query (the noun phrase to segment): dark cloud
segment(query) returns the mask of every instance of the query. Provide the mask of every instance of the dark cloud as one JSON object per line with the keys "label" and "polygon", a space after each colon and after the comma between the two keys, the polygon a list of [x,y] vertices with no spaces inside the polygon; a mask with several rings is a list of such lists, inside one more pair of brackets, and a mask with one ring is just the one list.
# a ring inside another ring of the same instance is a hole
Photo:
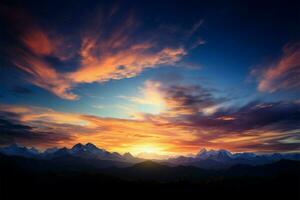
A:
{"label": "dark cloud", "polygon": [[[269,152],[292,151],[300,151],[300,148],[299,143],[283,143],[276,140],[272,140],[265,143],[259,143],[247,145],[244,145],[244,146],[240,148],[240,151],[251,149],[260,149],[260,152]],[[300,138],[297,139],[300,140]]]}
{"label": "dark cloud", "polygon": [[[200,146],[226,148],[238,151],[273,151],[295,151],[299,150],[299,143],[300,139],[297,135],[300,129],[300,103],[284,101],[278,102],[271,102],[253,101],[245,105],[237,105],[225,106],[225,104],[230,103],[230,99],[226,98],[216,98],[213,89],[209,89],[198,86],[177,85],[169,86],[169,85],[162,88],[168,111],[159,115],[152,115],[150,114],[144,115],[144,119],[159,124],[159,126],[164,126],[168,127],[172,126],[181,128],[188,131],[194,135],[196,139],[189,141],[177,141],[184,146]],[[213,108],[211,112],[206,112],[208,108]]]}
{"label": "dark cloud", "polygon": [[163,88],[163,90],[165,94],[165,99],[170,110],[179,114],[196,115],[204,110],[209,107],[215,106],[226,101],[226,99],[224,98],[218,98],[214,97],[212,93],[214,92],[214,90],[201,87],[202,86],[174,85],[172,86]]}
{"label": "dark cloud", "polygon": [[20,116],[18,114],[9,112],[1,112],[0,115],[0,145],[8,145],[13,143],[28,144],[32,145],[37,144],[52,144],[50,145],[56,144],[60,141],[67,140],[71,140],[72,136],[67,133],[63,132],[61,133],[53,132],[46,130],[40,130],[36,127],[28,125],[23,123],[19,120]]}
{"label": "dark cloud", "polygon": [[[233,149],[236,151],[256,151],[263,152],[286,151],[299,151],[300,117],[300,104],[289,102],[276,102],[270,103],[256,102],[252,102],[244,106],[239,107],[232,106],[225,109],[224,108],[210,115],[204,115],[201,113],[195,113],[183,116],[172,121],[171,123],[175,125],[180,126],[193,132],[197,139],[182,143],[182,145],[196,145],[200,146],[213,147],[217,146],[222,148]],[[194,108],[194,104],[192,100],[191,107]]]}
{"label": "dark cloud", "polygon": [[273,102],[253,101],[245,105],[236,105],[232,104],[231,99],[223,97],[217,97],[213,94],[216,90],[198,86],[179,84],[169,85],[162,82],[149,82],[153,85],[159,86],[158,91],[163,97],[166,109],[159,114],[142,114],[142,119],[146,121],[150,121],[160,127],[175,127],[193,134],[194,139],[187,141],[176,141],[183,146],[202,146],[212,148],[227,148],[233,150],[270,151],[274,146],[274,151],[289,151],[298,150],[297,146],[300,139],[296,137],[300,129],[300,103],[284,101],[278,102]]}
{"label": "dark cloud", "polygon": [[241,132],[251,130],[262,130],[260,129],[269,130],[286,131],[298,129],[300,128],[300,105],[295,103],[281,102],[269,103],[252,102],[244,106],[238,108],[232,107],[225,109],[219,111],[210,116],[200,116],[202,115],[191,116],[190,119],[193,123],[193,125],[203,127],[226,130],[227,131]]}
{"label": "dark cloud", "polygon": [[16,138],[25,138],[27,139],[31,134],[32,129],[31,128],[30,126],[20,124],[11,120],[7,119],[0,119],[0,127],[1,131],[0,140],[0,144],[4,144],[15,143]]}

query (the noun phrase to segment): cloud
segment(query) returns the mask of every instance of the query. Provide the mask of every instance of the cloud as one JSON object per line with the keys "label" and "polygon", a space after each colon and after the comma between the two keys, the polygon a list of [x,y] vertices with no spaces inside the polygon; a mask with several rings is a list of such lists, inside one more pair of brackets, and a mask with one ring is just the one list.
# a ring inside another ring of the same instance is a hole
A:
{"label": "cloud", "polygon": [[1,6],[2,15],[6,19],[8,24],[6,28],[11,37],[13,37],[17,42],[4,50],[8,52],[8,57],[13,65],[23,71],[27,75],[26,80],[37,86],[45,89],[62,98],[72,100],[76,99],[78,97],[70,91],[73,85],[73,83],[69,80],[49,62],[47,58],[55,58],[64,61],[72,56],[75,52],[68,48],[68,43],[60,36],[54,32],[51,32],[39,25],[37,21],[23,9]]}
{"label": "cloud", "polygon": [[186,116],[195,115],[199,113],[206,115],[209,115],[217,111],[218,107],[223,103],[228,100],[225,98],[216,98],[210,93],[214,90],[210,89],[206,89],[200,86],[188,85],[181,83],[177,80],[171,81],[168,80],[178,77],[173,75],[170,77],[165,77],[165,80],[147,80],[142,87],[139,88],[139,94],[135,96],[118,96],[121,98],[133,103],[133,105],[131,109],[126,112],[131,117],[135,119],[139,119],[155,121],[165,121],[170,119],[168,118],[180,118]]}
{"label": "cloud", "polygon": [[[254,101],[242,106],[232,105],[225,106],[229,99],[223,98],[216,98],[213,94],[214,90],[203,88],[199,86],[177,84],[165,84],[155,81],[148,81],[144,88],[155,88],[156,93],[159,95],[165,107],[157,114],[145,113],[133,111],[132,116],[136,119],[150,122],[162,129],[168,127],[176,127],[176,130],[180,130],[180,134],[189,134],[193,139],[188,141],[182,140],[178,140],[178,146],[189,148],[202,146],[210,148],[225,148],[237,151],[271,151],[272,147],[277,150],[288,151],[299,150],[295,144],[299,143],[299,140],[295,140],[295,136],[299,133],[300,128],[299,124],[300,120],[300,108],[298,103],[292,102],[268,102]],[[144,103],[143,98],[137,97],[130,97],[129,100],[139,103]],[[251,146],[257,146],[257,148],[250,149]],[[148,96],[144,94],[142,97]],[[260,143],[265,145],[259,145]]]}
{"label": "cloud", "polygon": [[102,105],[101,105],[94,105],[91,107],[98,109],[102,109],[106,107]]}
{"label": "cloud", "polygon": [[[85,53],[81,53],[82,57],[82,65],[79,70],[76,71],[69,74],[70,79],[77,83],[104,82],[113,79],[120,79],[133,77],[137,75],[143,71],[148,68],[152,68],[157,67],[160,65],[171,65],[175,63],[181,59],[186,53],[183,48],[178,48],[174,49],[170,48],[164,48],[158,51],[154,52],[150,52],[152,47],[150,45],[140,44],[135,44],[131,46],[126,49],[120,50],[116,50],[116,52],[106,52],[106,55],[101,56],[101,51],[99,51],[99,46],[90,44],[87,45],[88,51],[87,49],[81,50]],[[98,56],[93,55],[95,52],[100,52]]]}
{"label": "cloud", "polygon": [[[200,112],[196,113],[183,114],[179,113],[176,117],[164,114],[144,114],[143,118],[135,119],[126,119],[106,118],[76,113],[72,113],[58,112],[51,109],[36,107],[9,105],[0,105],[1,119],[1,129],[0,140],[2,144],[8,144],[14,142],[26,145],[35,145],[43,148],[53,146],[70,146],[79,142],[83,143],[90,142],[109,150],[122,152],[133,151],[143,146],[156,147],[160,149],[162,153],[169,154],[177,154],[196,153],[201,147],[214,148],[224,148],[233,151],[252,151],[256,152],[293,151],[299,151],[300,108],[298,104],[287,102],[264,103],[262,102],[253,102],[244,106],[236,107],[219,108],[216,112],[210,115],[205,115]],[[190,105],[194,107],[195,103]]]}
{"label": "cloud", "polygon": [[54,145],[58,145],[60,141],[69,141],[72,139],[72,135],[68,134],[65,132],[54,132],[54,130],[40,130],[39,128],[25,124],[17,119],[19,118],[18,114],[14,113],[10,113],[0,112],[0,127],[1,131],[0,136],[0,145],[5,145],[15,143],[21,143],[25,145],[38,145],[47,143],[47,144],[52,146]]}
{"label": "cloud", "polygon": [[22,37],[22,40],[25,45],[34,53],[38,55],[50,55],[54,52],[55,48],[54,44],[52,43],[46,33],[38,29],[34,30],[27,31]]}
{"label": "cloud", "polygon": [[[72,113],[60,112],[50,109],[38,107],[10,105],[0,105],[1,118],[0,125],[1,130],[0,139],[2,144],[17,142],[23,144],[35,144],[42,147],[55,146],[70,146],[78,142],[84,143],[90,142],[113,151],[129,151],[145,145],[155,146],[165,152],[178,153],[195,153],[200,147],[219,148],[224,148],[234,151],[244,150],[249,151],[299,151],[298,143],[300,107],[300,103],[284,102],[252,102],[246,105],[225,107],[221,104],[226,103],[229,99],[216,97],[213,90],[200,86],[186,85],[179,81],[177,76],[163,78],[167,81],[152,80],[146,81],[144,86],[140,90],[140,96],[122,97],[139,105],[157,105],[162,107],[157,114],[141,112],[133,113],[136,117],[132,119],[120,119],[108,118]],[[43,88],[64,99],[73,100],[79,98],[77,94],[72,93],[72,89],[80,84],[122,79],[136,76],[148,69],[166,65],[176,66],[184,64],[183,59],[187,54],[189,50],[204,42],[200,39],[194,40],[190,39],[199,28],[202,22],[196,23],[191,30],[183,33],[173,34],[166,33],[161,29],[150,30],[141,28],[141,24],[133,14],[118,14],[118,8],[108,15],[105,11],[101,12],[101,17],[84,21],[91,21],[90,25],[78,25],[78,33],[74,33],[74,38],[67,34],[63,36],[53,27],[44,27],[26,14],[12,10],[8,10],[10,14],[6,15],[9,22],[13,39],[17,41],[15,46],[9,47],[11,63],[26,74],[26,80],[39,87]],[[273,92],[278,90],[299,88],[299,49],[297,45],[285,47],[283,56],[272,65],[265,67],[257,74],[260,90]],[[62,69],[60,64],[71,66],[67,69]],[[188,45],[181,41],[188,41]],[[130,111],[131,107],[125,108]]]}
{"label": "cloud", "polygon": [[[160,115],[167,117],[176,117],[182,115],[191,115],[199,113],[203,113],[208,114],[214,110],[215,112],[218,106],[219,105],[227,100],[224,98],[216,98],[211,94],[212,90],[207,89],[200,86],[191,85],[187,85],[174,81],[169,81],[168,76],[167,79],[163,81],[153,80],[149,80],[145,81],[144,86],[140,90],[140,96],[121,96],[121,97],[137,104],[144,104],[158,106],[160,107]],[[142,117],[144,113],[136,114],[135,112],[134,116]],[[171,79],[175,78],[172,75]]]}
{"label": "cloud", "polygon": [[254,130],[269,130],[267,131],[275,130],[281,132],[295,130],[299,129],[300,127],[298,122],[300,121],[300,109],[299,105],[292,103],[286,102],[266,103],[256,102],[252,102],[248,104],[239,108],[231,107],[225,109],[221,109],[217,112],[210,116],[193,116],[190,118],[193,122],[193,126],[206,127],[217,131],[219,126],[223,131],[231,132],[242,132]]}
{"label": "cloud", "polygon": [[64,99],[73,100],[77,98],[78,96],[69,91],[74,84],[69,80],[62,74],[60,73],[47,62],[43,59],[39,57],[33,56],[32,54],[19,50],[19,57],[12,61],[17,67],[25,72],[28,76],[27,80],[35,85],[45,89]]}
{"label": "cloud", "polygon": [[[300,142],[292,139],[299,133],[300,127],[300,109],[299,105],[291,102],[278,102],[272,103],[252,102],[244,106],[221,108],[218,111],[211,115],[207,116],[199,114],[190,116],[172,123],[177,124],[196,133],[199,137],[198,139],[192,142],[192,144],[201,144],[212,147],[216,146],[229,149],[232,148],[238,151],[259,151],[263,152],[272,151],[296,151],[300,149],[295,145]],[[288,143],[282,141],[284,140],[291,141]]]}
{"label": "cloud", "polygon": [[300,89],[300,81],[299,83],[300,77],[300,42],[295,44],[290,44],[285,46],[283,50],[283,55],[273,64],[268,65],[270,66],[263,67],[263,69],[256,69],[252,70],[252,74],[258,77],[258,90],[264,92],[274,92],[279,90],[294,89]]}
{"label": "cloud", "polygon": [[[161,143],[167,143],[167,138],[175,128],[168,130],[168,129],[154,131],[157,127],[153,124],[146,121],[130,120],[107,118],[71,113],[58,112],[47,108],[22,106],[5,105],[1,105],[0,110],[2,114],[0,119],[6,119],[7,123],[11,123],[12,125],[1,126],[5,131],[0,136],[0,141],[4,144],[15,142],[26,145],[33,145],[43,148],[51,146],[71,146],[76,143],[81,142],[92,142],[100,146],[109,150],[118,151],[122,152],[135,149],[135,145],[142,145],[146,143],[152,144],[160,141],[160,145],[163,149],[168,148],[173,145],[171,144],[165,146]],[[176,133],[172,135],[176,137]],[[21,127],[18,129],[15,127]]]}
{"label": "cloud", "polygon": [[[89,25],[84,24],[80,24],[78,29],[72,35],[64,34],[54,27],[47,27],[43,26],[32,16],[24,10],[19,9],[18,15],[14,14],[16,9],[14,8],[6,7],[3,13],[8,22],[7,29],[16,42],[8,49],[10,62],[19,69],[26,73],[27,77],[26,80],[37,86],[45,89],[57,96],[65,99],[72,100],[79,99],[78,95],[73,93],[72,89],[78,85],[84,83],[103,82],[133,77],[138,75],[146,69],[154,68],[166,65],[173,66],[184,65],[181,59],[188,54],[189,45],[199,45],[199,40],[190,39],[197,30],[202,22],[196,23],[189,34],[179,29],[175,39],[161,30],[160,31],[145,29],[132,13],[119,14],[117,8],[113,12],[103,11],[100,17],[95,15],[89,19]],[[190,43],[187,47],[183,42],[178,42],[177,37],[185,38]],[[61,68],[62,65],[72,66],[66,70]],[[115,22],[111,23],[113,19]]]}
{"label": "cloud", "polygon": [[200,86],[188,85],[172,85],[163,89],[165,95],[165,99],[168,109],[168,114],[179,115],[194,115],[194,114],[206,112],[206,109],[217,106],[219,104],[224,102],[226,98],[216,98],[212,95],[212,91],[208,89],[204,88]]}
{"label": "cloud", "polygon": [[[88,29],[82,38],[80,53],[81,59],[81,64],[78,70],[70,73],[69,76],[73,81],[79,83],[104,82],[113,79],[120,79],[133,77],[139,74],[147,68],[153,68],[162,65],[175,65],[175,63],[181,60],[187,53],[183,46],[169,47],[161,41],[159,41],[149,38],[143,38],[138,40],[139,36],[137,34],[139,23],[132,14],[128,14],[123,17],[124,20],[120,21],[117,27],[112,27],[112,31],[107,32],[107,28],[109,25],[105,19],[102,20],[102,25],[95,26],[103,31],[100,33],[88,27]],[[143,35],[148,35],[149,33],[144,32]]]}
{"label": "cloud", "polygon": [[163,92],[162,94],[161,87],[162,87],[160,82],[156,81],[148,80],[146,82],[145,80],[144,86],[139,89],[140,91],[140,96],[119,96],[119,98],[122,98],[130,101],[137,104],[144,104],[148,105],[161,106],[163,107],[165,102],[164,101]]}

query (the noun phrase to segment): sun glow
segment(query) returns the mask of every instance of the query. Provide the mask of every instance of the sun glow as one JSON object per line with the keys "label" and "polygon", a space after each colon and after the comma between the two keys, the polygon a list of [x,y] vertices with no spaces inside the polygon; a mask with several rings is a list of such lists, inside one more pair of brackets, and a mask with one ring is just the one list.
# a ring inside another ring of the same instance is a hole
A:
{"label": "sun glow", "polygon": [[162,148],[157,146],[158,145],[148,144],[139,144],[141,145],[136,145],[132,148],[130,150],[131,153],[135,155],[142,153],[160,154],[164,154],[163,150]]}
{"label": "sun glow", "polygon": [[172,153],[165,151],[165,146],[164,148],[155,144],[140,144],[135,146],[129,150],[134,156],[145,159],[156,160],[160,160],[169,158],[175,156]]}

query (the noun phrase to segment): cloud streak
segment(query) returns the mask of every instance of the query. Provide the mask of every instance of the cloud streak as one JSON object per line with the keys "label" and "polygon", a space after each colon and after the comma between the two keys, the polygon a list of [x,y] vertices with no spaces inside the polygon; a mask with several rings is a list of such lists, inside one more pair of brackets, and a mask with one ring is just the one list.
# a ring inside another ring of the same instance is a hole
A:
{"label": "cloud streak", "polygon": [[[175,154],[196,153],[201,147],[214,148],[223,148],[233,151],[271,152],[278,151],[284,152],[289,151],[299,151],[300,105],[292,102],[252,102],[243,106],[221,107],[214,112],[208,115],[201,111],[204,107],[211,106],[211,102],[220,102],[210,98],[204,98],[209,103],[204,104],[200,94],[189,97],[188,101],[184,97],[184,101],[175,95],[171,105],[167,110],[158,114],[151,114],[141,113],[142,117],[134,119],[125,119],[105,118],[96,116],[73,113],[58,112],[51,109],[36,107],[5,105],[0,105],[1,117],[1,130],[0,141],[4,144],[15,142],[23,144],[34,144],[42,148],[53,146],[70,146],[79,142],[84,143],[91,142],[109,150],[123,152],[130,151],[134,153],[140,146],[148,146],[160,149],[163,154]],[[184,111],[188,110],[189,112],[182,112],[177,105],[184,105]],[[178,113],[169,114],[171,107]],[[178,102],[173,106],[177,98]],[[193,112],[189,111],[198,108]]]}
{"label": "cloud streak", "polygon": [[[169,83],[153,80],[148,80],[144,82],[144,86],[140,88],[141,96],[122,96],[120,97],[135,103],[140,104],[152,105],[161,107],[161,111],[159,114],[166,117],[179,117],[185,115],[190,116],[188,115],[204,114],[208,114],[212,113],[216,111],[218,106],[226,101],[226,98],[215,98],[212,94],[213,90],[206,89],[200,86],[180,84],[181,83]],[[143,113],[141,113],[139,117],[143,117]]]}
{"label": "cloud streak", "polygon": [[280,90],[295,89],[299,90],[300,88],[300,42],[295,44],[290,44],[285,46],[283,50],[283,55],[275,63],[265,67],[262,69],[253,69],[252,74],[258,77],[258,90],[264,92],[274,92]]}
{"label": "cloud streak", "polygon": [[[299,150],[296,144],[300,142],[297,136],[300,129],[299,123],[300,119],[300,109],[299,104],[291,102],[270,102],[254,101],[242,106],[224,106],[229,100],[225,98],[215,98],[211,90],[200,87],[185,85],[165,85],[161,83],[153,82],[148,82],[146,89],[150,83],[157,86],[156,91],[163,100],[164,107],[159,114],[143,113],[133,113],[134,118],[151,122],[159,127],[176,127],[183,133],[190,134],[195,138],[190,141],[177,141],[180,146],[190,147],[194,146],[204,146],[210,148],[222,148],[231,149],[237,151],[272,151],[272,147],[276,149],[295,151]],[[145,103],[137,97],[128,98],[136,102]],[[251,144],[253,147],[257,146],[257,148],[251,148]]]}
{"label": "cloud streak", "polygon": [[36,126],[25,124],[20,119],[21,116],[17,113],[4,112],[0,111],[0,127],[1,131],[0,138],[0,145],[3,145],[15,143],[21,143],[25,145],[33,146],[40,146],[41,142],[45,144],[45,141],[47,141],[47,145],[52,146],[59,145],[59,141],[71,141],[73,136],[64,131],[58,132],[53,129],[41,129]]}
{"label": "cloud streak", "polygon": [[[188,53],[184,43],[170,42],[170,40],[176,41],[175,38],[170,38],[164,42],[165,33],[152,30],[144,30],[141,35],[140,23],[132,13],[123,14],[121,18],[117,10],[113,12],[106,12],[100,17],[94,16],[95,19],[90,20],[92,25],[82,25],[80,31],[76,32],[72,35],[68,35],[64,34],[64,38],[55,28],[41,26],[34,18],[24,11],[17,15],[11,14],[16,8],[6,8],[4,14],[10,22],[8,29],[19,32],[15,34],[18,44],[9,51],[11,63],[18,68],[27,74],[27,80],[37,86],[43,88],[64,99],[74,100],[80,97],[76,94],[72,93],[72,89],[79,84],[86,83],[103,82],[133,77],[138,75],[146,69],[154,68],[166,65],[174,66],[184,58]],[[61,70],[57,63],[64,65],[72,65],[68,70]],[[110,23],[113,19],[117,23]],[[186,37],[183,32],[181,37]],[[53,62],[55,58],[57,62]]]}

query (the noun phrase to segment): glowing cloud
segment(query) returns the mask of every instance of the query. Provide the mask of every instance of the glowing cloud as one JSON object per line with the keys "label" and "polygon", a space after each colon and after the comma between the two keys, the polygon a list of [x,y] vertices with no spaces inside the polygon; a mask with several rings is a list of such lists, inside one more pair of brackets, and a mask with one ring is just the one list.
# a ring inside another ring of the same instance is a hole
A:
{"label": "glowing cloud", "polygon": [[[8,144],[13,142],[17,142],[26,145],[35,145],[43,148],[53,146],[70,146],[79,142],[83,143],[92,142],[99,146],[112,151],[125,152],[130,151],[135,154],[138,154],[144,150],[153,153],[165,155],[170,155],[194,153],[198,151],[200,147],[215,148],[224,148],[233,151],[258,151],[262,152],[275,151],[299,151],[298,141],[299,125],[299,105],[295,103],[281,102],[267,104],[259,102],[253,102],[241,107],[234,107],[220,108],[214,113],[206,115],[201,112],[195,112],[183,113],[180,111],[175,115],[170,115],[163,112],[155,115],[151,114],[143,114],[139,119],[124,119],[106,118],[76,113],[72,113],[58,112],[51,109],[36,107],[4,105],[0,105],[0,113],[1,119],[0,128],[5,131],[0,134],[0,140],[1,144]],[[193,108],[196,104],[184,104]],[[178,99],[179,103],[183,100]]]}
{"label": "glowing cloud", "polygon": [[21,69],[29,75],[28,80],[35,85],[45,89],[64,99],[73,100],[77,98],[77,96],[69,91],[73,83],[67,79],[64,75],[60,73],[52,67],[49,63],[44,60],[40,58],[24,52],[21,53],[19,58],[13,61],[16,66]]}
{"label": "glowing cloud", "polygon": [[266,67],[262,70],[256,69],[252,71],[252,74],[257,75],[259,80],[258,89],[263,92],[274,92],[278,90],[287,89],[300,89],[300,52],[299,43],[292,45],[288,45],[284,47],[282,57],[274,64],[270,66]]}
{"label": "glowing cloud", "polygon": [[[155,39],[160,37],[137,40],[138,26],[138,22],[132,14],[123,16],[122,20],[118,17],[119,22],[115,27],[103,26],[115,15],[110,15],[104,16],[100,22],[98,21],[90,27],[84,27],[82,33],[74,34],[76,39],[71,42],[66,40],[67,36],[62,37],[53,30],[50,31],[41,27],[27,14],[23,14],[25,26],[19,21],[19,17],[13,17],[8,15],[13,22],[13,29],[17,29],[20,34],[17,39],[21,44],[11,52],[11,62],[20,69],[27,73],[30,82],[39,87],[43,88],[64,99],[75,100],[79,96],[70,92],[77,84],[84,83],[103,82],[115,79],[120,79],[133,77],[138,75],[146,69],[158,67],[164,65],[174,66],[188,53],[183,44],[170,45]],[[57,59],[63,64],[69,64],[73,66],[66,71],[64,71],[58,68],[51,60],[53,58]],[[75,58],[80,62],[74,62]],[[99,27],[97,29],[92,27]]]}

